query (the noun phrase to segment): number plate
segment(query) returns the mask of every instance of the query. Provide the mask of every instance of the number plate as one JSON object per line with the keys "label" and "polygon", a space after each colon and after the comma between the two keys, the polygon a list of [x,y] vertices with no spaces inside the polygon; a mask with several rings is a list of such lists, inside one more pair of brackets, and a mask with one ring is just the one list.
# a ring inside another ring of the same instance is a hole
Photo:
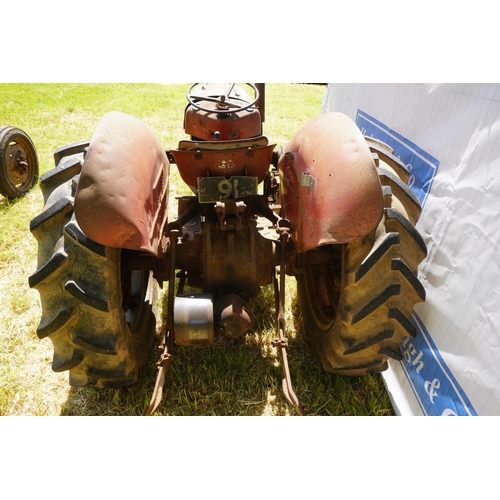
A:
{"label": "number plate", "polygon": [[246,176],[234,176],[228,179],[224,177],[198,177],[198,197],[200,203],[213,203],[227,199],[237,199],[257,194],[258,190],[258,178]]}

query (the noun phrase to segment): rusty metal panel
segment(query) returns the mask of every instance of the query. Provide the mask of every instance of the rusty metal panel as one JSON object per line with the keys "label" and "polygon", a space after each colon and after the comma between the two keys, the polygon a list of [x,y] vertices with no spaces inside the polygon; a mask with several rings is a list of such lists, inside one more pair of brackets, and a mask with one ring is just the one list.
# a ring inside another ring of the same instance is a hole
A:
{"label": "rusty metal panel", "polygon": [[117,112],[110,112],[102,119],[95,132],[85,158],[75,198],[75,215],[81,228],[89,238],[105,246],[147,251],[154,254],[159,254],[159,244],[167,216],[169,164],[165,151],[157,138],[147,125],[132,116]]}
{"label": "rusty metal panel", "polygon": [[381,218],[383,210],[383,199],[381,187],[375,164],[370,151],[360,131],[351,119],[340,113],[327,113],[312,119],[299,130],[288,144],[279,162],[279,168],[282,190],[281,200],[283,217],[288,218],[293,227],[292,239],[297,250],[303,252],[326,244],[345,243],[359,238],[367,234],[376,227]]}
{"label": "rusty metal panel", "polygon": [[272,155],[275,144],[264,146],[259,146],[248,148],[231,150],[197,151],[184,151],[179,149],[170,151],[172,154],[178,167],[180,175],[186,184],[196,190],[198,177],[215,176],[222,176],[226,177],[237,176],[249,176],[258,178],[258,183],[263,181],[269,169],[271,163]]}
{"label": "rusty metal panel", "polygon": [[222,118],[217,112],[216,105],[213,103],[207,102],[203,105],[215,109],[212,113],[195,109],[192,107],[188,107],[185,114],[185,130],[186,134],[205,140],[213,140],[218,136],[220,141],[241,139],[258,136],[262,133],[261,117],[259,112],[256,108],[240,111],[236,111]]}

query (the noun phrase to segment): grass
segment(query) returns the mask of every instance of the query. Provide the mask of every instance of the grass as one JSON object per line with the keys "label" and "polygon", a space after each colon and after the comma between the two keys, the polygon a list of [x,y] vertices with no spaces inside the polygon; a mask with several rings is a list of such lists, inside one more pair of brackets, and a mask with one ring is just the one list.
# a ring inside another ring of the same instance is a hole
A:
{"label": "grass", "polygon": [[[141,415],[148,405],[154,386],[158,352],[153,349],[136,385],[118,390],[102,390],[94,388],[69,388],[66,373],[55,373],[51,371],[52,347],[49,339],[39,340],[35,333],[40,317],[39,293],[28,288],[27,279],[37,268],[37,245],[29,230],[29,222],[42,209],[42,196],[37,186],[23,199],[13,202],[0,198],[0,415]],[[281,371],[276,350],[270,345],[274,334],[274,302],[271,288],[264,288],[253,305],[256,321],[248,334],[235,341],[219,338],[210,346],[181,348],[168,373],[159,415],[296,415],[295,410],[286,403],[281,390]],[[28,133],[36,145],[41,174],[53,168],[52,152],[59,147],[78,140],[89,139],[102,116],[108,111],[117,110],[134,115],[148,124],[167,148],[175,147],[178,141],[185,138],[182,123],[187,85],[133,84],[0,84],[0,125],[14,125]],[[392,415],[393,411],[380,376],[357,378],[339,377],[326,373],[312,357],[300,327],[300,310],[296,303],[294,279],[287,279],[287,325],[290,342],[289,357],[294,388],[308,415]],[[266,86],[266,120],[263,130],[271,141],[283,146],[301,125],[320,112],[325,87],[316,85],[270,84]],[[171,181],[172,196],[187,192],[173,165]],[[165,319],[162,314],[166,297],[164,292],[159,299],[158,335]]]}

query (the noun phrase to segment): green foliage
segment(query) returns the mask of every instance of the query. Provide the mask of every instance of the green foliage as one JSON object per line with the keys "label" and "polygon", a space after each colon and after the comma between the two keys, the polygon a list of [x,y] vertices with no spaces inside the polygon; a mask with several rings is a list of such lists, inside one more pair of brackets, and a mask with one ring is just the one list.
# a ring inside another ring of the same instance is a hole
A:
{"label": "green foliage", "polygon": [[[35,333],[40,317],[39,293],[28,288],[27,279],[37,268],[37,245],[29,230],[29,221],[41,211],[43,199],[37,186],[22,199],[12,202],[0,197],[0,415],[141,415],[149,403],[155,382],[158,351],[153,349],[136,385],[116,390],[102,390],[94,388],[69,388],[66,373],[55,373],[51,371],[52,348],[50,340],[39,340]],[[275,334],[274,301],[272,288],[266,287],[254,303],[255,322],[250,333],[234,341],[219,337],[211,346],[180,348],[167,375],[163,403],[158,413],[163,415],[295,415],[295,410],[286,403],[281,390],[281,370],[277,353],[271,342]],[[0,84],[0,126],[11,125],[22,129],[31,137],[37,149],[41,175],[53,167],[53,150],[72,142],[90,139],[97,124],[105,113],[115,110],[134,115],[149,125],[167,149],[175,147],[185,136],[182,125],[187,85],[129,84]],[[294,388],[308,415],[392,415],[393,411],[380,376],[357,378],[339,377],[326,373],[312,357],[300,327],[300,311],[295,302],[295,281],[287,280],[287,332],[290,340],[289,357]],[[266,117],[264,132],[272,142],[283,146],[306,121],[320,113],[325,87],[317,85],[293,84],[267,84],[266,89]],[[186,190],[173,167],[171,173],[171,199]],[[158,305],[160,312],[165,309],[166,293],[163,289]],[[157,344],[166,318],[159,314]]]}

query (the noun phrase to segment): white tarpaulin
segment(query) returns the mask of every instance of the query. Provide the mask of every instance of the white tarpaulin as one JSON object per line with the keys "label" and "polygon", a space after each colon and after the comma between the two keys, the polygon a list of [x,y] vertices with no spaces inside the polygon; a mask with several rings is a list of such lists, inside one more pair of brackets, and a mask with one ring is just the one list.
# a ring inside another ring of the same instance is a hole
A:
{"label": "white tarpaulin", "polygon": [[401,362],[390,361],[390,367],[384,377],[397,413],[403,415],[500,415],[500,254],[497,250],[500,242],[500,84],[328,84],[322,112],[339,111],[351,117],[365,134],[382,140],[391,146],[410,171],[410,184],[421,201],[423,209],[417,227],[427,244],[428,255],[419,268],[419,277],[427,291],[426,303],[416,305],[413,320],[419,334],[401,345],[404,358]]}

